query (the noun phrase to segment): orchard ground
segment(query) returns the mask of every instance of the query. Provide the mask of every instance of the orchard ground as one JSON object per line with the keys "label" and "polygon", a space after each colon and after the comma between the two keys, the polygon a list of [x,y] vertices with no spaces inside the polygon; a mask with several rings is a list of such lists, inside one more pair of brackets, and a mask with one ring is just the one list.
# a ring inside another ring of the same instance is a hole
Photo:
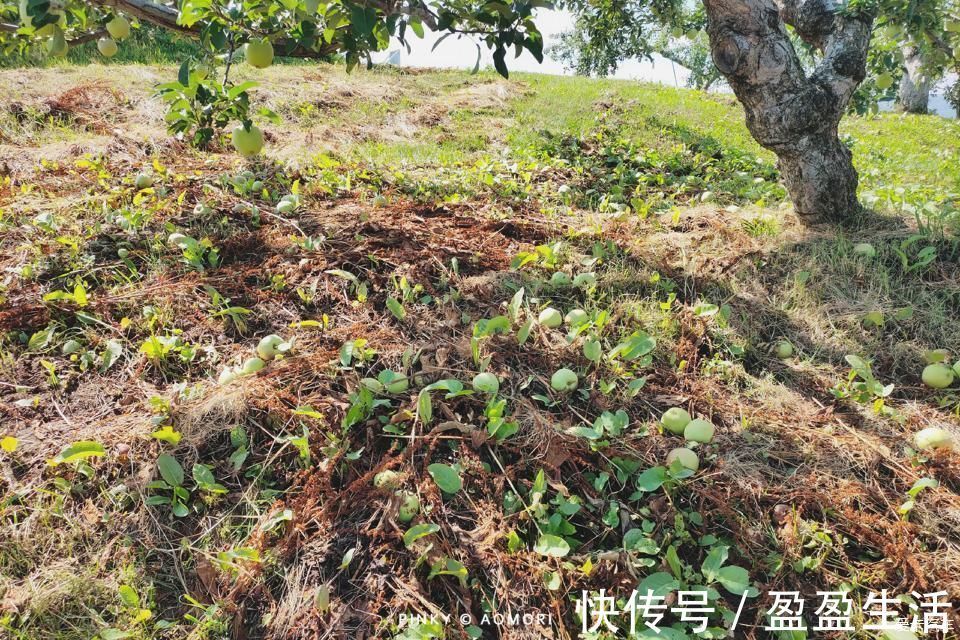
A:
{"label": "orchard ground", "polygon": [[[458,615],[537,611],[552,615],[541,628],[483,629],[484,637],[577,637],[573,600],[584,588],[625,594],[651,576],[672,587],[710,584],[716,608],[736,610],[744,585],[718,579],[718,567],[743,567],[760,596],[749,599],[737,637],[762,638],[769,591],[800,591],[814,603],[817,591],[851,589],[857,613],[869,592],[945,591],[960,604],[960,453],[914,451],[913,434],[933,425],[960,437],[960,384],[936,392],[920,383],[925,353],[938,348],[960,358],[960,124],[933,116],[846,118],[841,132],[854,151],[868,214],[847,229],[800,227],[778,182],[772,157],[753,143],[731,98],[626,82],[385,69],[346,74],[340,67],[300,65],[239,74],[261,82],[252,97],[282,115],[281,125],[266,125],[266,155],[247,163],[223,147],[200,153],[169,137],[151,85],[174,77],[175,68],[113,65],[0,71],[0,427],[3,500],[0,504],[0,630],[13,638],[430,637],[465,637]],[[659,427],[658,416],[675,405],[716,425],[714,441],[696,446],[700,470],[688,477],[663,461],[684,439]],[[293,342],[289,354],[227,384],[217,383],[222,369],[246,362],[269,333]],[[547,306],[586,311],[587,323],[552,330],[528,321]],[[499,399],[457,391],[483,369],[499,376]],[[402,614],[453,614],[450,625],[397,628]],[[578,374],[578,389],[564,396],[550,387],[552,373],[565,366]],[[402,522],[399,507],[413,493],[420,504],[413,522]],[[278,214],[275,204],[295,192],[296,211]],[[386,369],[410,382],[385,391]],[[792,358],[774,356],[783,339],[794,345]],[[374,487],[373,477],[387,469],[399,475]],[[600,357],[587,358],[586,342],[600,342]],[[865,241],[875,246],[874,258],[852,249]],[[143,173],[153,175],[152,187],[134,187]],[[171,244],[173,232],[197,241]]]}

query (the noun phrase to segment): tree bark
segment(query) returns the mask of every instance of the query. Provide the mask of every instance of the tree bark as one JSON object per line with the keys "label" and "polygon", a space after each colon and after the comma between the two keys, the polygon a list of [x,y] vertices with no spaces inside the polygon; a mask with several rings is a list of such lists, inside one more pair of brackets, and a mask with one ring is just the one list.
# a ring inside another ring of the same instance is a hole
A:
{"label": "tree bark", "polygon": [[[852,163],[852,155],[839,139],[837,132],[838,124],[855,89],[865,76],[866,57],[871,33],[872,16],[840,16],[834,0],[704,0],[713,60],[745,108],[747,127],[757,142],[777,155],[779,168],[798,215],[806,222],[825,220],[842,221],[856,215],[860,209],[857,196],[858,177]],[[788,23],[801,37],[822,52],[822,59],[809,78],[804,72],[786,30]]]}
{"label": "tree bark", "polygon": [[922,57],[918,48],[908,45],[902,48],[905,70],[900,83],[897,104],[898,109],[906,113],[923,114],[928,113],[929,97],[932,86],[931,79],[924,73]]}

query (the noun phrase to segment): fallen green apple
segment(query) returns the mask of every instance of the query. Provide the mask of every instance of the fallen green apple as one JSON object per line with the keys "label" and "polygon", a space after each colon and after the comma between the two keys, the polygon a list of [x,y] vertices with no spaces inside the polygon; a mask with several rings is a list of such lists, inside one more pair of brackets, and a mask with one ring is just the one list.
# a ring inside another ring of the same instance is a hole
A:
{"label": "fallen green apple", "polygon": [[549,328],[556,328],[562,325],[563,318],[559,310],[552,307],[547,307],[540,312],[538,316],[538,322],[543,325]]}
{"label": "fallen green apple", "polygon": [[250,375],[263,369],[266,365],[265,361],[258,357],[252,357],[243,362],[241,369],[241,375]]}
{"label": "fallen green apple", "polygon": [[917,449],[924,450],[930,450],[942,448],[953,448],[953,437],[949,432],[941,428],[935,427],[928,427],[916,433],[914,437],[914,442]]}
{"label": "fallen green apple", "polygon": [[397,492],[401,499],[398,511],[398,519],[403,523],[410,522],[419,513],[420,507],[420,501],[416,494],[408,491]]}
{"label": "fallen green apple", "polygon": [[677,435],[683,434],[686,427],[691,421],[691,416],[687,411],[679,407],[671,407],[661,416],[660,421],[666,430]]}
{"label": "fallen green apple", "polygon": [[264,360],[272,360],[277,356],[289,350],[289,345],[280,335],[272,334],[261,339],[258,344],[256,349],[258,356]]}
{"label": "fallen green apple", "polygon": [[701,419],[692,419],[686,426],[683,432],[685,440],[702,443],[708,443],[712,441],[715,431],[715,427],[711,422]]}
{"label": "fallen green apple", "polygon": [[492,395],[498,392],[500,384],[496,375],[488,372],[484,372],[476,375],[473,379],[472,384],[475,389],[480,392]]}
{"label": "fallen green apple", "polygon": [[578,377],[576,373],[567,368],[561,368],[554,373],[551,378],[551,386],[555,391],[563,393],[571,392],[577,388],[578,384]]}
{"label": "fallen green apple", "polygon": [[589,315],[584,309],[574,309],[566,314],[565,321],[571,328],[575,328],[585,323],[589,320]]}
{"label": "fallen green apple", "polygon": [[926,366],[923,370],[922,375],[922,381],[928,386],[937,389],[943,389],[948,387],[953,383],[955,376],[953,369],[945,364],[939,363]]}
{"label": "fallen green apple", "polygon": [[699,459],[696,453],[690,449],[681,447],[671,450],[666,457],[666,462],[669,467],[674,461],[678,461],[684,467],[692,471],[696,471],[699,466]]}
{"label": "fallen green apple", "polygon": [[854,253],[860,256],[868,258],[874,258],[877,252],[874,246],[869,243],[864,242],[862,243],[858,243],[854,245],[853,250]]}
{"label": "fallen green apple", "polygon": [[379,488],[392,490],[397,488],[400,483],[400,476],[396,471],[390,470],[385,470],[378,473],[374,476],[373,483],[375,487]]}
{"label": "fallen green apple", "polygon": [[791,342],[785,340],[781,340],[776,344],[775,353],[778,359],[787,359],[792,357],[794,353],[794,348]]}
{"label": "fallen green apple", "polygon": [[135,179],[135,187],[140,190],[146,189],[152,187],[154,183],[154,176],[149,173],[139,173]]}

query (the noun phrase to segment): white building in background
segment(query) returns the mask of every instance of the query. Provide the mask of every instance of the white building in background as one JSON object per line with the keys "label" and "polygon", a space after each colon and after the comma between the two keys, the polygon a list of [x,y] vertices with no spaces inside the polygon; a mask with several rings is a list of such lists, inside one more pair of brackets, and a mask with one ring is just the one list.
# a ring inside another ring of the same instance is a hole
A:
{"label": "white building in background", "polygon": [[[432,49],[439,36],[427,29],[423,40],[411,34],[409,52],[402,46],[374,57],[375,62],[400,66],[472,69],[476,63],[477,49],[475,42],[471,38],[451,36],[446,38],[436,49]],[[549,56],[549,47],[556,43],[560,34],[572,28],[572,16],[567,11],[537,10],[537,23],[544,36],[547,52],[543,64],[539,63],[525,50],[519,58],[506,60],[511,70],[560,75],[572,75],[560,61]],[[620,79],[632,79],[659,83],[671,86],[684,87],[689,74],[689,70],[655,54],[653,62],[633,60],[622,63],[612,77]],[[956,117],[956,113],[943,96],[941,86],[930,100],[930,108],[934,112],[947,117]],[[493,66],[492,54],[481,44],[481,68]],[[892,105],[881,105],[888,108]]]}

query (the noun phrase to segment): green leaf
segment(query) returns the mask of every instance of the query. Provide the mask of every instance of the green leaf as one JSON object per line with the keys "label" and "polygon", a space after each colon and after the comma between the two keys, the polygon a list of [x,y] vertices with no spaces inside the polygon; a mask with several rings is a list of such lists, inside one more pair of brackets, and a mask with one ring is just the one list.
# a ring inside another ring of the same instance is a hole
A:
{"label": "green leaf", "polygon": [[750,585],[750,581],[749,572],[744,568],[737,566],[727,566],[719,569],[717,573],[717,581],[729,591],[736,595],[741,595],[746,592]]}
{"label": "green leaf", "polygon": [[494,65],[497,72],[504,78],[509,78],[509,73],[505,61],[505,57],[506,51],[502,44],[498,45],[493,54]]}
{"label": "green leaf", "polygon": [[665,557],[666,562],[672,573],[678,580],[682,578],[683,574],[683,567],[674,545],[670,545],[667,550]]}
{"label": "green leaf", "polygon": [[117,361],[123,353],[123,346],[117,339],[110,339],[107,343],[102,356],[102,361],[100,369],[101,373],[105,372],[111,368]]}
{"label": "green leaf", "polygon": [[580,425],[582,426],[570,427],[564,432],[570,435],[591,440],[597,440],[601,438],[603,434],[592,427],[587,427]]}
{"label": "green leaf", "polygon": [[558,572],[546,571],[543,575],[543,582],[547,589],[554,591],[558,590],[562,586],[560,574]]}
{"label": "green leaf", "polygon": [[661,487],[668,477],[667,471],[666,467],[658,466],[646,470],[637,477],[635,482],[638,489],[642,491],[649,492],[655,491]]}
{"label": "green leaf", "polygon": [[507,548],[508,552],[512,554],[518,552],[523,546],[523,542],[515,530],[511,530],[507,536]]}
{"label": "green leaf", "polygon": [[534,323],[534,319],[530,318],[522,325],[517,334],[518,344],[523,345],[528,339]]}
{"label": "green leaf", "polygon": [[466,586],[466,580],[468,573],[464,565],[458,561],[450,558],[445,558],[434,563],[428,576],[428,580],[440,575],[448,575],[456,577],[460,581],[461,585]]}
{"label": "green leaf", "polygon": [[564,557],[569,553],[570,547],[566,540],[559,536],[551,534],[544,534],[539,539],[534,547],[535,552],[552,557]]}
{"label": "green leaf", "polygon": [[634,333],[625,341],[619,344],[610,352],[609,357],[613,358],[621,356],[626,360],[632,360],[650,353],[656,347],[656,339],[644,332],[639,331]]}
{"label": "green leaf", "polygon": [[247,90],[253,88],[257,86],[257,83],[252,81],[247,81],[231,88],[228,92],[227,95],[230,100],[234,100]]}
{"label": "green leaf", "polygon": [[406,547],[410,547],[412,543],[419,539],[437,532],[440,530],[439,525],[428,523],[415,525],[403,534],[403,541]]}
{"label": "green leaf", "polygon": [[386,301],[386,305],[390,311],[398,320],[403,321],[406,316],[406,312],[403,306],[399,301],[392,297],[388,297]]}
{"label": "green leaf", "polygon": [[185,87],[189,86],[190,82],[190,68],[189,61],[184,61],[180,67],[178,73],[178,80],[179,84]]}
{"label": "green leaf", "polygon": [[907,493],[911,498],[915,498],[921,491],[927,488],[935,488],[939,486],[939,483],[935,478],[925,477],[917,480]]}
{"label": "green leaf", "polygon": [[75,286],[73,294],[73,298],[75,303],[80,307],[85,307],[88,303],[88,297],[85,289],[82,283],[75,284]]}
{"label": "green leaf", "polygon": [[178,431],[174,430],[171,426],[167,425],[162,427],[158,430],[151,433],[151,436],[156,439],[170,444],[176,446],[182,440],[182,434]]}
{"label": "green leaf", "polygon": [[508,306],[508,315],[512,321],[516,321],[519,317],[519,313],[522,303],[525,291],[525,290],[522,286],[513,296]]}
{"label": "green leaf", "polygon": [[216,480],[209,465],[197,463],[193,465],[192,474],[194,480],[198,486],[216,485]]}
{"label": "green leaf", "polygon": [[657,572],[648,576],[641,581],[637,588],[638,593],[645,594],[649,591],[652,591],[654,596],[665,597],[675,590],[680,586],[676,579],[671,574],[664,572]]}
{"label": "green leaf", "polygon": [[449,494],[456,494],[462,487],[462,480],[458,472],[452,467],[448,465],[439,463],[430,464],[427,469],[433,479],[440,488],[445,492]]}
{"label": "green leaf", "polygon": [[712,582],[716,581],[719,570],[726,561],[728,557],[728,547],[722,545],[718,545],[711,548],[701,567],[701,571],[704,577],[708,582]]}
{"label": "green leaf", "polygon": [[425,31],[422,22],[420,18],[412,15],[409,19],[408,23],[410,27],[419,38],[424,38]]}
{"label": "green leaf", "polygon": [[625,533],[623,539],[624,550],[633,551],[649,555],[655,554],[659,548],[655,541],[639,528],[633,528]]}
{"label": "green leaf", "polygon": [[602,355],[602,347],[600,341],[593,339],[587,339],[583,345],[583,351],[584,357],[593,362],[599,362]]}
{"label": "green leaf", "polygon": [[119,596],[126,607],[133,609],[140,609],[140,599],[135,589],[127,585],[121,585],[118,589]]}
{"label": "green leaf", "polygon": [[418,397],[418,415],[420,419],[424,424],[428,424],[432,418],[432,400],[428,389],[423,389]]}
{"label": "green leaf", "polygon": [[28,350],[32,352],[40,350],[46,347],[52,339],[54,332],[52,329],[43,329],[32,334],[28,341]]}
{"label": "green leaf", "polygon": [[183,468],[175,458],[169,454],[163,453],[157,458],[157,468],[162,478],[173,487],[177,487],[183,485],[184,475]]}
{"label": "green leaf", "polygon": [[717,305],[709,303],[700,303],[693,308],[693,314],[699,317],[709,317],[715,315],[719,312],[719,308]]}
{"label": "green leaf", "polygon": [[92,441],[78,441],[66,447],[54,458],[49,462],[53,467],[59,464],[75,462],[92,457],[105,455],[105,449],[100,443]]}

